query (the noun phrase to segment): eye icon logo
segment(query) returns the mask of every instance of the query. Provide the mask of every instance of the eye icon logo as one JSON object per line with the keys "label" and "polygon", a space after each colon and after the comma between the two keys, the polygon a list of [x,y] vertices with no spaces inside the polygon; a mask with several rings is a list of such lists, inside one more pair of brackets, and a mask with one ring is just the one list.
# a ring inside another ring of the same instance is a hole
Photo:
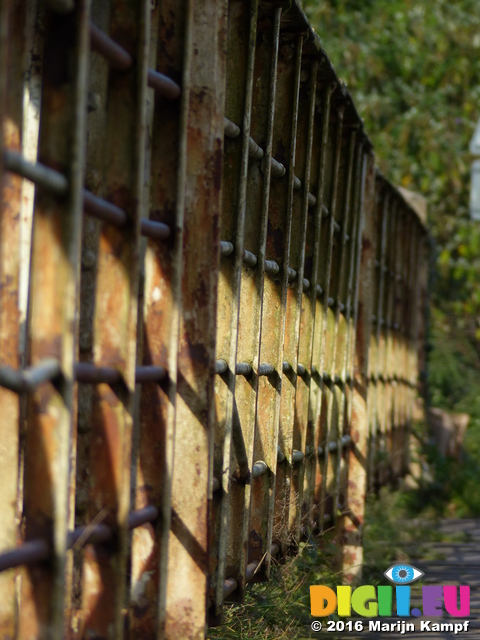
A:
{"label": "eye icon logo", "polygon": [[423,576],[424,572],[408,564],[395,564],[383,573],[387,579],[396,584],[408,584],[417,580]]}

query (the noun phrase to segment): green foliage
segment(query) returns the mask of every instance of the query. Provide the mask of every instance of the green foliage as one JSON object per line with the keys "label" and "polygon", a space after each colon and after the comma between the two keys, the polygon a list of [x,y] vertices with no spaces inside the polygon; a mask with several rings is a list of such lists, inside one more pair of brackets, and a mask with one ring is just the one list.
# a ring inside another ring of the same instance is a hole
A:
{"label": "green foliage", "polygon": [[310,635],[310,626],[312,619],[310,615],[310,585],[322,584],[334,587],[339,581],[339,575],[331,568],[335,563],[337,548],[328,533],[320,539],[320,546],[312,543],[301,543],[298,557],[287,559],[286,564],[273,566],[269,583],[252,584],[248,586],[244,605],[227,606],[222,627],[210,629],[208,639],[213,640],[300,640]]}
{"label": "green foliage", "polygon": [[429,390],[432,404],[448,410],[467,411],[472,417],[468,440],[471,455],[480,465],[480,405],[479,382],[480,358],[480,224],[469,219],[470,166],[472,161],[468,148],[480,111],[480,13],[476,0],[354,0],[304,0],[304,7],[339,75],[351,91],[374,146],[378,166],[392,182],[420,193],[428,200],[430,230],[436,243],[435,268],[430,309],[431,329],[429,363]]}

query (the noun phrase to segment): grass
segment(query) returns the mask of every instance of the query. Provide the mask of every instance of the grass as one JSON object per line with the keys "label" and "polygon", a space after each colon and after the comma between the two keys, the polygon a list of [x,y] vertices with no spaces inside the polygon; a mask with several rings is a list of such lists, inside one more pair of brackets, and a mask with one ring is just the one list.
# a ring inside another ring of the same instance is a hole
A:
{"label": "grass", "polygon": [[[326,532],[316,543],[301,543],[298,557],[273,566],[270,582],[248,585],[244,604],[226,606],[224,612],[224,624],[209,631],[208,639],[213,640],[300,640],[319,637],[318,633],[311,632],[309,585],[322,584],[333,587],[341,583],[339,574],[334,570],[337,551],[332,532]],[[431,543],[462,541],[466,540],[465,536],[453,536],[447,537],[439,532],[435,525],[442,514],[440,510],[430,507],[422,508],[426,487],[421,486],[418,490],[402,491],[385,487],[377,494],[371,493],[367,498],[364,532],[364,565],[362,583],[376,585],[386,582],[382,573],[391,565],[398,562],[410,562],[415,558],[443,559],[442,553]],[[333,633],[328,636],[334,640]]]}

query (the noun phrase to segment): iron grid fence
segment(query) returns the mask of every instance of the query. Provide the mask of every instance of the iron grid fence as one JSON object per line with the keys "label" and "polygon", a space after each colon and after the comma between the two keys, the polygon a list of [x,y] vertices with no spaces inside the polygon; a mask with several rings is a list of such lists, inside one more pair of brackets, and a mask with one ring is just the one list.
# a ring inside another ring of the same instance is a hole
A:
{"label": "iron grid fence", "polygon": [[345,581],[359,579],[362,557],[361,536],[366,489],[406,473],[412,409],[423,367],[428,238],[424,224],[402,195],[375,169],[373,151],[349,92],[342,85],[297,1],[251,0],[109,0],[4,0],[0,5],[0,89],[2,201],[0,231],[0,636],[6,638],[204,638],[206,621],[220,623],[223,603],[241,601],[248,581],[268,579],[272,558],[294,553],[301,539],[335,527]]}

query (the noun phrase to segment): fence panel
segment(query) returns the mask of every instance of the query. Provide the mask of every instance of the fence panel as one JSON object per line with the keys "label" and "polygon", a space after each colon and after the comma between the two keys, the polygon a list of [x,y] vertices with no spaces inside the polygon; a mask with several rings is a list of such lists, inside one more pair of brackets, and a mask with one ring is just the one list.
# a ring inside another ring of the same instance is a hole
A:
{"label": "fence panel", "polygon": [[296,0],[186,0],[179,2],[72,0],[29,1],[26,14],[17,0],[8,0],[0,8],[0,116],[3,123],[0,232],[0,365],[1,437],[0,628],[5,638],[204,638],[206,624],[221,624],[224,601],[242,602],[248,581],[268,580],[273,558],[296,553],[300,541],[334,532],[345,582],[361,579],[362,535],[366,491],[407,473],[412,408],[424,368],[428,236],[423,223],[402,194],[376,171],[372,147],[348,90],[341,83]]}

